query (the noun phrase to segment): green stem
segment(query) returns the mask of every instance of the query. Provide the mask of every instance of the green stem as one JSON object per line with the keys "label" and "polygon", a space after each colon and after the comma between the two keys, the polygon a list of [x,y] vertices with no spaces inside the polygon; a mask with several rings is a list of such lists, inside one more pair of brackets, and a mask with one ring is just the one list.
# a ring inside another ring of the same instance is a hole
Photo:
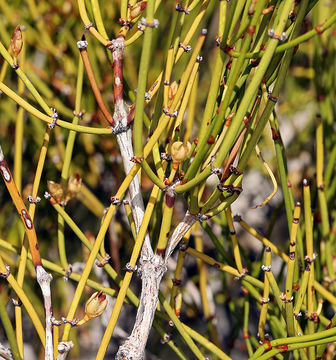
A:
{"label": "green stem", "polygon": [[244,320],[243,333],[243,337],[244,337],[248,353],[249,356],[252,356],[253,352],[253,350],[250,339],[249,338],[248,324],[249,312],[249,298],[246,296],[244,300]]}
{"label": "green stem", "polygon": [[289,336],[295,336],[293,308],[292,292],[295,266],[296,250],[296,238],[299,221],[300,211],[300,204],[296,204],[294,211],[293,218],[293,222],[291,230],[290,239],[289,258],[287,271],[286,282],[286,302],[285,306],[286,312],[286,321],[287,329]]}
{"label": "green stem", "polygon": [[220,356],[220,358],[226,360],[232,359],[228,356],[213,344],[211,342],[207,341],[203,338],[195,331],[190,328],[186,329],[186,326],[184,326],[175,314],[174,310],[171,307],[168,301],[164,297],[160,292],[159,297],[160,302],[164,308],[170,318],[173,322],[176,328],[180,333],[184,340],[187,344],[197,359],[203,360],[204,356],[195,344],[191,337],[193,337],[200,342],[215,354]]}
{"label": "green stem", "polygon": [[321,116],[317,114],[316,137],[316,175],[318,198],[319,207],[321,218],[321,226],[322,238],[325,242],[325,255],[326,263],[328,274],[331,280],[335,279],[335,274],[333,266],[332,253],[333,253],[332,248],[330,232],[329,214],[327,202],[324,189],[325,185],[323,179],[324,157],[324,143],[323,124]]}
{"label": "green stem", "polygon": [[[143,118],[145,101],[145,97],[147,78],[148,72],[151,56],[151,46],[153,34],[153,27],[147,26],[145,31],[142,49],[139,72],[138,85],[137,91],[133,130],[134,138],[134,153],[136,157],[143,157]],[[146,8],[146,23],[152,24],[154,20],[155,0],[148,0]]]}
{"label": "green stem", "polygon": [[[104,24],[102,18],[99,4],[98,0],[91,0],[92,10],[95,20],[96,25],[99,32],[104,38],[108,40],[109,38],[106,32]],[[124,7],[125,3],[125,1],[122,1],[121,4],[122,4],[121,8],[121,12],[123,12],[125,11]],[[127,1],[126,3],[126,8],[127,10]]]}
{"label": "green stem", "polygon": [[20,360],[22,359],[20,355],[18,345],[16,339],[15,333],[9,317],[6,308],[4,301],[5,294],[3,293],[0,297],[0,318],[6,334],[7,338],[9,342],[14,360]]}
{"label": "green stem", "polygon": [[[70,130],[67,142],[64,158],[63,166],[61,174],[61,183],[64,191],[64,195],[67,188],[72,155],[76,136],[76,132]],[[83,83],[84,70],[83,61],[79,55],[78,66],[76,92],[75,109],[74,111],[77,116],[74,116],[71,124],[78,125],[80,114],[81,102]],[[58,245],[60,260],[61,264],[64,269],[68,269],[68,263],[66,254],[64,232],[64,221],[62,216],[58,214]]]}
{"label": "green stem", "polygon": [[[276,50],[275,49],[275,54],[278,54],[291,49],[304,42],[319,34],[318,33],[315,29],[312,29],[304,34],[293,39],[293,40],[289,41],[286,43],[278,46]],[[333,25],[336,21],[336,14],[334,14],[320,27],[319,31],[324,31]],[[265,52],[266,51],[260,51],[252,53],[248,53],[244,56],[247,58],[261,58]],[[233,57],[239,57],[240,53],[236,52],[232,52],[231,55]]]}
{"label": "green stem", "polygon": [[[308,281],[307,294],[307,309],[308,325],[307,323],[308,334],[314,334],[315,331],[314,326],[314,305],[315,301],[314,278],[314,259],[315,255],[313,251],[313,228],[311,206],[311,197],[309,184],[308,180],[304,179],[303,182],[304,209],[305,230],[306,242],[307,262],[310,269]],[[315,348],[311,346],[308,350],[308,354],[309,360],[315,360]]]}

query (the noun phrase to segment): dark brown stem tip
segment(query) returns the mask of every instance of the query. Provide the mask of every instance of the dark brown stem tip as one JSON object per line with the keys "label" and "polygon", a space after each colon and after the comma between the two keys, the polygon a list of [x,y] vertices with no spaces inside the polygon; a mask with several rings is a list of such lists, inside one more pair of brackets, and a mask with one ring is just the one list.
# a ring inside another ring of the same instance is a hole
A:
{"label": "dark brown stem tip", "polygon": [[297,207],[301,207],[301,202],[297,201],[299,202],[296,202],[295,206]]}
{"label": "dark brown stem tip", "polygon": [[83,34],[81,39],[82,41],[86,41],[86,39],[85,34]]}
{"label": "dark brown stem tip", "polygon": [[173,208],[175,200],[175,196],[173,195],[172,197],[170,194],[166,194],[166,196],[165,201],[168,208]]}
{"label": "dark brown stem tip", "polygon": [[266,247],[265,251],[267,252],[271,252],[271,248],[270,247]]}
{"label": "dark brown stem tip", "polygon": [[303,186],[309,186],[309,180],[307,179],[303,179]]}
{"label": "dark brown stem tip", "polygon": [[163,260],[165,257],[166,252],[166,248],[160,249],[158,248],[156,252],[156,254],[162,257]]}
{"label": "dark brown stem tip", "polygon": [[179,244],[179,249],[181,252],[185,252],[187,250],[188,246],[184,241],[181,241],[180,246]]}
{"label": "dark brown stem tip", "polygon": [[235,214],[237,215],[234,215],[233,220],[235,222],[240,222],[242,219],[240,215],[239,214]]}

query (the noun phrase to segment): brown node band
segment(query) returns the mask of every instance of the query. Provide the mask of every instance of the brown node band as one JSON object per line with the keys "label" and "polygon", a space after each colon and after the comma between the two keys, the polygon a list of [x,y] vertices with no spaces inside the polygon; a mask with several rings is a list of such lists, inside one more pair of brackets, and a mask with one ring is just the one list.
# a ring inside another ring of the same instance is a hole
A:
{"label": "brown node band", "polygon": [[172,281],[174,286],[178,286],[177,287],[181,286],[182,282],[182,280],[180,279],[173,279]]}
{"label": "brown node band", "polygon": [[130,160],[131,162],[141,164],[141,163],[144,159],[144,157],[137,157],[133,156]]}
{"label": "brown node band", "polygon": [[276,103],[278,101],[278,97],[273,96],[269,93],[268,92],[267,97],[268,99]]}
{"label": "brown node band", "polygon": [[186,15],[190,14],[190,12],[188,8],[181,7],[183,6],[179,3],[177,3],[175,9],[178,12],[182,12],[186,14]]}
{"label": "brown node band", "polygon": [[253,27],[250,27],[247,29],[247,33],[251,36],[253,36],[254,32],[255,32],[256,26],[252,26]]}
{"label": "brown node band", "polygon": [[131,23],[129,20],[122,18],[118,18],[120,19],[118,21],[120,25],[128,27],[130,29],[132,28],[132,24]]}
{"label": "brown node band", "polygon": [[318,35],[321,35],[324,31],[325,30],[321,30],[322,24],[321,24],[319,25],[318,25],[314,28]]}
{"label": "brown node band", "polygon": [[87,25],[86,24],[84,28],[86,29],[84,30],[89,30],[92,26],[93,28],[93,23],[91,22]]}
{"label": "brown node band", "polygon": [[96,265],[97,266],[101,268],[104,267],[107,263],[108,265],[108,263],[111,258],[109,254],[106,254],[102,262],[99,262],[97,259],[95,263]]}

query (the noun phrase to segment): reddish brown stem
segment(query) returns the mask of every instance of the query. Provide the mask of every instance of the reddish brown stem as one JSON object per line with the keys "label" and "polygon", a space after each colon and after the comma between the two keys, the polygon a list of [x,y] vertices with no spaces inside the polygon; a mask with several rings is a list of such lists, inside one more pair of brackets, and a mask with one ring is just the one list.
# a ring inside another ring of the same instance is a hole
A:
{"label": "reddish brown stem", "polygon": [[[112,51],[113,62],[112,64],[113,68],[114,82],[114,103],[115,107],[114,112],[114,118],[118,126],[118,121],[124,122],[125,114],[127,118],[127,114],[125,112],[125,107],[123,99],[123,61],[124,39],[124,35],[119,35],[117,39],[113,40],[109,46]],[[122,124],[123,126],[127,126],[127,124]]]}
{"label": "reddish brown stem", "polygon": [[45,337],[46,335],[45,344],[45,360],[53,360],[53,328],[51,320],[53,316],[52,311],[52,303],[51,298],[50,283],[52,279],[51,275],[45,271],[42,265],[35,229],[32,221],[21,197],[19,193],[0,146],[0,171],[14,204],[21,217],[29,243],[31,253],[37,277],[37,281],[39,284],[43,295],[45,312]]}
{"label": "reddish brown stem", "polygon": [[228,177],[230,173],[230,168],[234,161],[239,151],[242,142],[244,137],[247,130],[247,127],[253,115],[256,108],[256,106],[260,98],[258,95],[256,98],[252,109],[251,112],[246,120],[244,120],[245,124],[245,125],[234,145],[230,153],[227,161],[225,165],[221,179],[221,182],[225,181]]}
{"label": "reddish brown stem", "polygon": [[[112,116],[109,112],[104,102],[100,91],[96,81],[95,78],[90,61],[86,48],[87,47],[80,47],[80,52],[86,72],[90,82],[91,87],[95,96],[97,103],[104,116],[109,123],[113,126],[115,126],[114,121]],[[85,37],[83,34],[82,41],[83,42],[85,41]]]}
{"label": "reddish brown stem", "polygon": [[39,250],[39,246],[37,240],[35,229],[32,221],[21,197],[14,182],[14,180],[2,152],[1,147],[0,148],[0,171],[3,178],[6,186],[16,208],[23,222],[29,243],[31,253],[34,265],[35,268],[42,264],[40,255]]}

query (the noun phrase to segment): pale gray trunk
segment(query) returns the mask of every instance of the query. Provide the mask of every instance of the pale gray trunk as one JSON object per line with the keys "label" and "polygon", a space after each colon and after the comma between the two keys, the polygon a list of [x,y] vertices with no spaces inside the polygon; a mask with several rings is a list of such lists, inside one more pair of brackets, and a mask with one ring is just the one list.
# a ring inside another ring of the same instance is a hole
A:
{"label": "pale gray trunk", "polygon": [[163,276],[166,271],[166,267],[161,257],[156,255],[148,261],[144,261],[141,268],[142,284],[142,290],[140,300],[140,304],[137,313],[136,319],[132,333],[120,347],[116,356],[115,360],[140,360],[144,359],[144,353],[147,341],[154,317],[158,301],[158,295],[160,283]]}

